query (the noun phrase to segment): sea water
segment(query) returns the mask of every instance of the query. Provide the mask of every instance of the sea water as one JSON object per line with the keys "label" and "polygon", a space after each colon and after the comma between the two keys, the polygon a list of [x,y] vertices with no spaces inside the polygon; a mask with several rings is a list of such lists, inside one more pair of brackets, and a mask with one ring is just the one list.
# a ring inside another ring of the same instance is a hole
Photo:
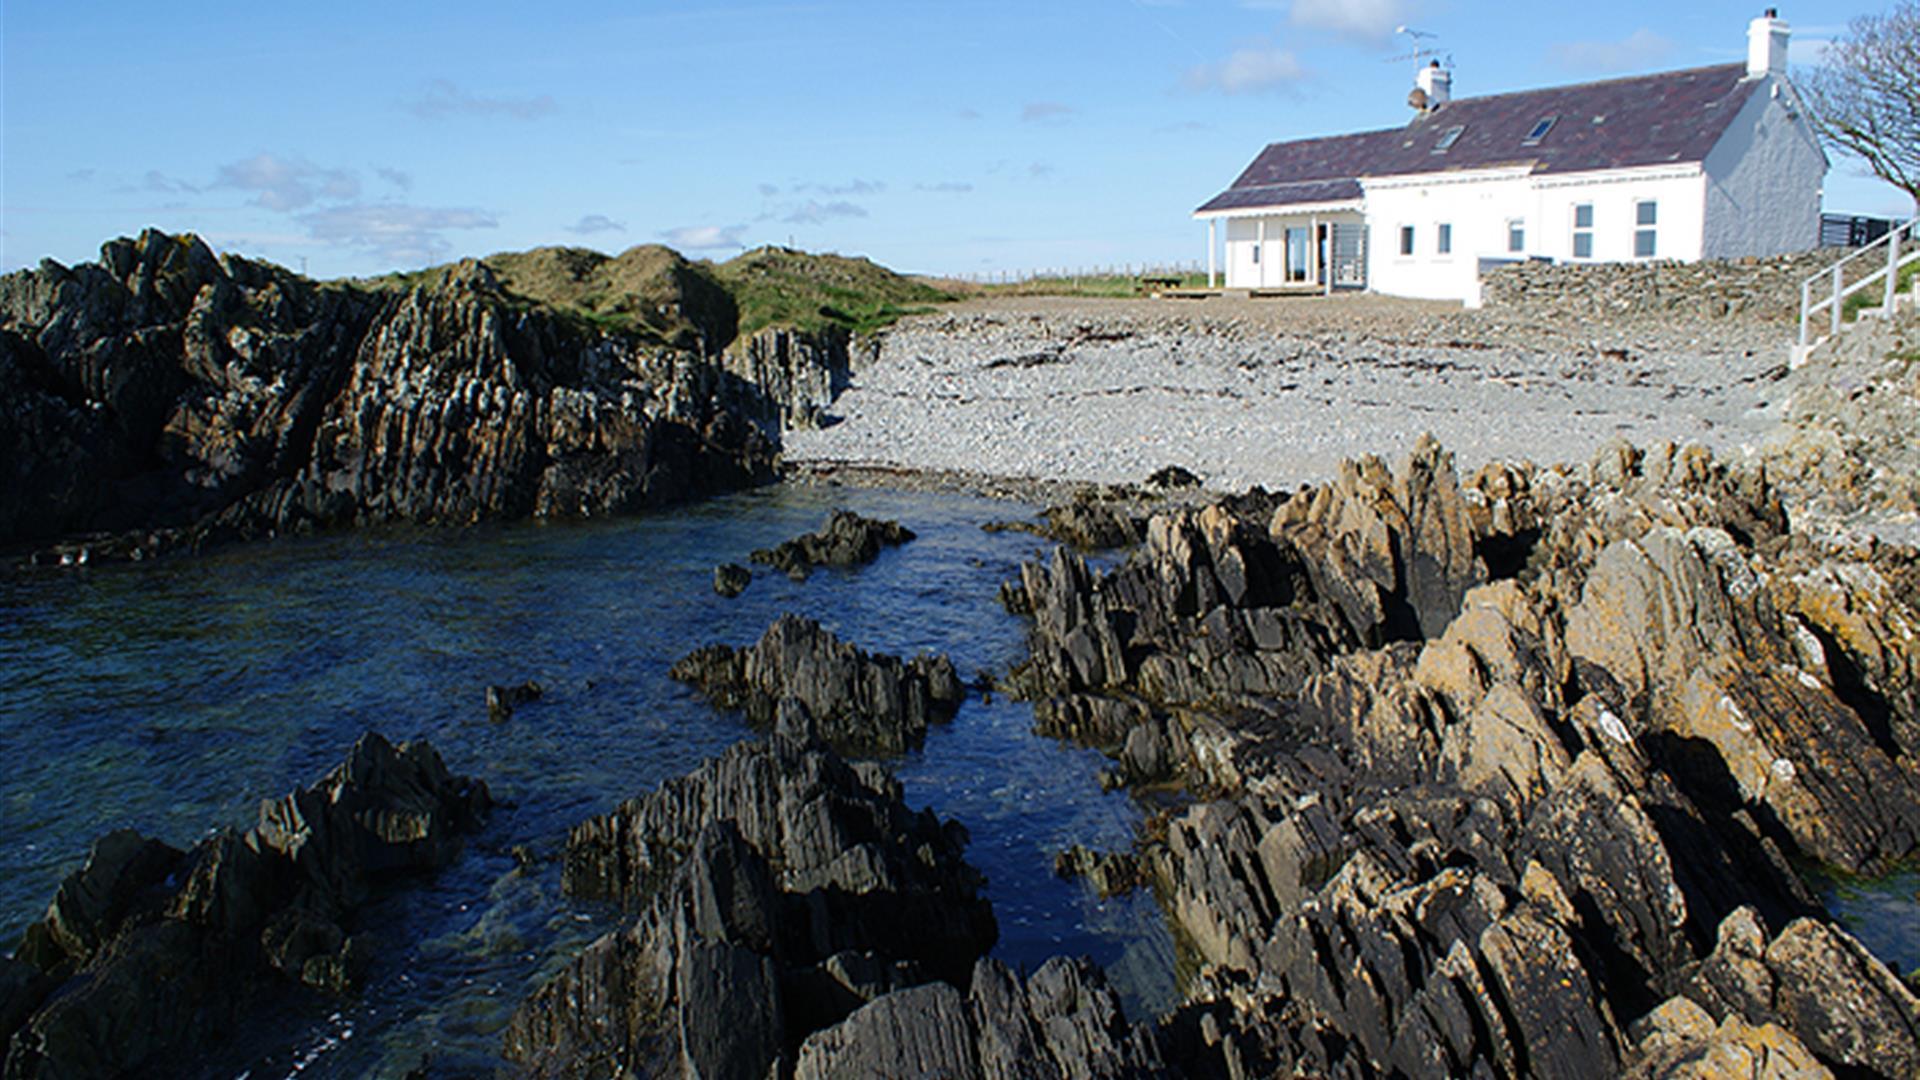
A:
{"label": "sea water", "polygon": [[[260,801],[315,782],[369,729],[396,741],[428,738],[454,772],[483,778],[503,805],[450,868],[377,899],[357,920],[380,946],[366,988],[345,1000],[290,990],[259,1006],[234,1038],[186,1066],[190,1074],[231,1076],[457,1074],[491,1070],[511,1011],[586,942],[617,924],[619,913],[560,893],[558,857],[568,828],[756,733],[666,676],[672,662],[704,643],[750,644],[784,611],[807,615],[867,651],[947,653],[965,680],[1004,673],[1024,657],[1024,622],[999,608],[994,590],[1047,545],[1026,534],[980,529],[1031,508],[964,496],[779,485],[655,514],[598,522],[358,532],[230,547],[199,557],[28,576],[0,583],[0,928],[9,948],[102,831],[127,826],[185,849],[215,827],[252,825]],[[1088,955],[1108,968],[1135,1017],[1172,1003],[1173,944],[1148,895],[1103,900],[1052,873],[1053,853],[1076,842],[1098,849],[1127,848],[1142,810],[1125,795],[1100,789],[1101,756],[1032,735],[1030,707],[973,691],[951,723],[934,728],[922,749],[892,761],[909,803],[961,821],[972,834],[967,859],[985,873],[1001,932],[994,956],[1030,969],[1054,954]],[[836,506],[903,522],[920,536],[857,571],[820,570],[803,583],[758,568],[751,587],[731,601],[712,591],[712,568],[819,526]],[[483,687],[533,679],[547,692],[500,724],[488,720]]]}

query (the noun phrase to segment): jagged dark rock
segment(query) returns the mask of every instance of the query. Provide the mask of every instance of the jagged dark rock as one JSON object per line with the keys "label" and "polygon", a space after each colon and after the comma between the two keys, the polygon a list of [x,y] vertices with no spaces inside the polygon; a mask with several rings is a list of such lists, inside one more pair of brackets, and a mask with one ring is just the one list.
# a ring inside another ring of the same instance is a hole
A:
{"label": "jagged dark rock", "polygon": [[67,268],[51,262],[0,279],[0,539],[2,545],[44,544],[86,532],[89,558],[131,557],[218,540],[380,521],[464,523],[482,519],[582,516],[621,512],[770,480],[774,446],[751,421],[749,403],[765,395],[715,358],[587,328],[580,321],[513,303],[483,264],[450,268],[438,284],[406,291],[314,283],[273,265],[212,253],[198,238],[149,232],[103,245],[100,262]]}
{"label": "jagged dark rock", "polygon": [[1190,489],[1200,487],[1203,480],[1191,471],[1179,465],[1167,465],[1149,475],[1144,481],[1146,487],[1167,490]]}
{"label": "jagged dark rock", "polygon": [[258,825],[244,833],[221,831],[184,852],[124,829],[99,838],[84,867],[65,880],[43,919],[30,926],[14,959],[0,969],[0,1015],[7,1077],[133,1075],[232,1031],[262,988],[292,983],[337,993],[351,988],[364,967],[371,941],[351,931],[350,915],[384,884],[444,866],[460,851],[464,836],[480,827],[491,805],[484,783],[451,775],[427,743],[393,745],[371,732],[356,743],[344,762],[313,787],[262,804]]}
{"label": "jagged dark rock", "polygon": [[[1349,464],[1333,482],[1263,506],[1227,501],[1157,514],[1128,562],[1101,574],[1064,548],[1024,569],[1015,608],[1032,610],[1032,658],[1015,679],[1043,732],[1101,747],[1130,786],[1179,781],[1200,797],[1145,832],[1139,862],[1201,966],[1185,1001],[1160,1030],[1166,1055],[1188,1075],[1666,1075],[1708,1061],[1845,1074],[1914,1075],[1914,998],[1855,941],[1826,919],[1793,866],[1802,859],[1875,874],[1920,846],[1917,578],[1898,551],[1822,546],[1792,534],[1763,470],[1723,463],[1699,448],[1608,446],[1585,467],[1489,466],[1463,482],[1440,447],[1424,439],[1397,471],[1371,459]],[[1099,871],[1098,856],[1063,853],[1062,870]],[[1769,942],[1761,925],[1790,927]]]}
{"label": "jagged dark rock", "polygon": [[968,1080],[1042,1080],[1089,1077],[1147,1077],[1165,1074],[1156,1039],[1149,1028],[1129,1025],[1099,969],[1086,961],[1054,957],[1023,981],[998,962],[982,959],[975,969],[968,994],[940,982],[895,991],[864,1005],[840,1024],[812,1035],[799,1047],[794,1076],[808,1080],[845,1076],[937,1076]]}
{"label": "jagged dark rock", "polygon": [[713,585],[716,593],[729,599],[739,596],[752,581],[751,571],[737,564],[723,564],[715,568]]}
{"label": "jagged dark rock", "polygon": [[876,766],[849,764],[819,745],[777,734],[771,740],[739,746],[695,771],[572,830],[564,878],[571,895],[616,899],[640,914],[631,926],[599,940],[518,1010],[506,1036],[507,1055],[535,1075],[577,1076],[676,1071],[760,1076],[811,1033],[839,1022],[868,1000],[937,979],[962,987],[997,934],[990,908],[977,894],[982,879],[960,859],[964,830],[905,808],[897,784]]}
{"label": "jagged dark rock", "polygon": [[544,692],[543,686],[530,680],[517,685],[490,685],[486,687],[485,698],[489,718],[495,722],[503,722],[511,718],[517,707],[540,699]]}
{"label": "jagged dark rock", "polygon": [[749,558],[785,573],[794,580],[805,580],[816,566],[850,568],[872,562],[885,547],[903,544],[914,539],[916,534],[896,522],[867,519],[851,511],[834,510],[821,530],[786,541],[773,548],[754,551]]}
{"label": "jagged dark rock", "polygon": [[697,650],[672,666],[671,677],[696,685],[720,707],[744,709],[750,721],[792,734],[818,737],[847,753],[884,754],[904,752],[923,741],[928,725],[952,718],[964,695],[953,664],[946,657],[920,656],[905,661],[883,654],[868,654],[842,641],[811,620],[787,614],[776,621],[756,644],[742,650],[719,644]]}
{"label": "jagged dark rock", "polygon": [[1121,495],[1088,490],[1078,492],[1071,501],[1046,508],[1042,513],[1042,522],[1008,521],[993,522],[983,526],[988,532],[1021,531],[1048,538],[1084,551],[1094,551],[1125,547],[1139,543],[1144,535],[1144,521],[1130,500]]}

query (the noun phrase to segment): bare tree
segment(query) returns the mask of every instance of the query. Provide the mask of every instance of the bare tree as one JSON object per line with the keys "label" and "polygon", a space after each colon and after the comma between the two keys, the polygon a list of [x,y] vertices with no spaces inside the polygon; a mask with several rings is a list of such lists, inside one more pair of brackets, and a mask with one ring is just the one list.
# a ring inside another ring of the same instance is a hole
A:
{"label": "bare tree", "polygon": [[1801,81],[1817,129],[1833,145],[1864,160],[1874,174],[1908,193],[1920,210],[1920,0],[1899,0],[1886,14],[1861,16],[1850,21],[1846,34],[1828,45],[1819,66]]}

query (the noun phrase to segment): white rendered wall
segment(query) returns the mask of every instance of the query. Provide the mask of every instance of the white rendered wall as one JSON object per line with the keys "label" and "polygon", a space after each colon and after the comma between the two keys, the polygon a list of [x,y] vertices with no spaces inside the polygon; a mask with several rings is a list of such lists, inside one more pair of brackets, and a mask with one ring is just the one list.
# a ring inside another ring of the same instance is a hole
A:
{"label": "white rendered wall", "polygon": [[[1531,248],[1537,211],[1534,193],[1525,177],[1500,174],[1476,179],[1442,175],[1426,182],[1367,184],[1369,289],[1385,294],[1419,298],[1469,300],[1477,295],[1478,260],[1482,257],[1519,258],[1508,253],[1508,220],[1521,219],[1527,223],[1527,243]],[[1438,225],[1451,224],[1451,253],[1437,251]],[[1410,225],[1415,229],[1413,254],[1401,255],[1401,229]]]}
{"label": "white rendered wall", "polygon": [[[1529,242],[1534,253],[1561,262],[1613,262],[1646,261],[1634,255],[1638,203],[1652,201],[1655,205],[1655,260],[1696,261],[1703,256],[1706,178],[1691,166],[1673,169],[1637,170],[1536,178],[1541,227],[1537,239]],[[1589,259],[1574,259],[1573,238],[1577,205],[1593,206],[1592,253]]]}
{"label": "white rendered wall", "polygon": [[1704,257],[1713,258],[1761,256],[1808,250],[1817,244],[1822,186],[1828,163],[1791,86],[1776,76],[1766,76],[1767,83],[1756,90],[1705,162],[1706,175]]}
{"label": "white rendered wall", "polygon": [[[1370,288],[1383,294],[1478,303],[1478,266],[1481,259],[1513,260],[1537,257],[1561,261],[1633,261],[1638,202],[1651,201],[1656,205],[1655,259],[1697,260],[1702,254],[1706,181],[1696,168],[1681,166],[1552,177],[1448,174],[1412,182],[1384,180],[1367,184]],[[1593,206],[1592,259],[1572,259],[1575,206]],[[1452,252],[1442,255],[1437,249],[1439,224],[1452,224]],[[1509,225],[1521,221],[1524,233],[1523,251],[1509,249]],[[1415,227],[1413,255],[1401,255],[1401,228]]]}

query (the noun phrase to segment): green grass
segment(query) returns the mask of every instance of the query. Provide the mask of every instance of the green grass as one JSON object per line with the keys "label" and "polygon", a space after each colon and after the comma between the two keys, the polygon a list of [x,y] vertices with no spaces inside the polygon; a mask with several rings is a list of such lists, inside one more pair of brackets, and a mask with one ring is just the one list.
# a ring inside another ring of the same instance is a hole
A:
{"label": "green grass", "polygon": [[779,247],[762,247],[710,267],[715,278],[732,296],[738,308],[738,334],[743,337],[769,327],[788,327],[806,332],[837,328],[857,335],[875,331],[908,314],[930,310],[930,305],[955,300],[953,293],[917,278],[900,275],[866,259],[828,254],[810,254]]}
{"label": "green grass", "polygon": [[[1884,299],[1884,279],[1847,296],[1842,305],[1843,318],[1850,321],[1857,318],[1861,311],[1882,306]],[[1897,274],[1896,292],[1910,293],[1916,276],[1920,276],[1920,261],[1901,269]]]}
{"label": "green grass", "polygon": [[[952,293],[919,279],[898,274],[865,259],[806,253],[775,247],[759,248],[722,263],[694,262],[661,245],[641,245],[614,257],[582,248],[550,247],[491,255],[482,259],[510,302],[524,308],[541,308],[589,330],[644,339],[680,348],[717,350],[768,327],[784,327],[812,333],[836,329],[857,335],[877,331],[904,316],[932,310],[931,305],[956,299]],[[362,288],[397,290],[441,287],[455,264],[355,281]]]}

